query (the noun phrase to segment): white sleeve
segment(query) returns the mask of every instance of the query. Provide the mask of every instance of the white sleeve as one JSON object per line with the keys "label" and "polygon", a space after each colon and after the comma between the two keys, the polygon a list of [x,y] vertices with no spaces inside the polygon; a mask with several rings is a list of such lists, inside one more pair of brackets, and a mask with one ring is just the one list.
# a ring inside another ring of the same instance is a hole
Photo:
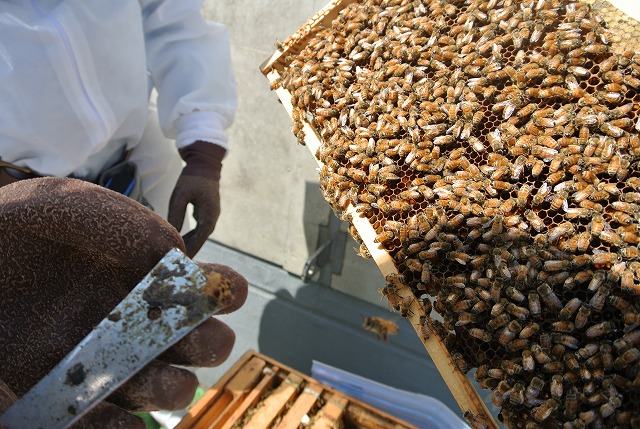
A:
{"label": "white sleeve", "polygon": [[165,135],[176,140],[178,149],[199,140],[205,140],[227,148],[227,139],[225,129],[232,124],[237,105],[236,85],[232,69],[229,37],[226,27],[220,23],[207,22],[201,15],[201,0],[140,0],[143,16],[148,68],[152,82],[158,93],[157,104],[160,124]]}

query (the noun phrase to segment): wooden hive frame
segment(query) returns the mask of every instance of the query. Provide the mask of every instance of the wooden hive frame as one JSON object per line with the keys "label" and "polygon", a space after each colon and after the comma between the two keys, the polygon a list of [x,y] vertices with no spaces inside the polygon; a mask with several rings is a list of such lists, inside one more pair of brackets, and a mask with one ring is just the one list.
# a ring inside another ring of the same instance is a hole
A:
{"label": "wooden hive frame", "polygon": [[[434,329],[430,329],[430,335],[426,339],[423,333],[424,312],[421,305],[408,287],[400,287],[399,296],[411,300],[411,304],[408,318],[425,348],[462,411],[468,419],[472,416],[478,421],[484,422],[488,428],[499,428],[498,424],[466,374],[462,374],[445,345],[443,339]],[[286,64],[285,57],[297,54],[319,26],[330,26],[331,21],[337,17],[340,11],[356,0],[332,0],[280,46],[259,68],[271,84],[278,81]],[[391,256],[374,241],[376,234],[368,219],[357,213],[354,206],[350,204],[345,210],[381,272],[385,278],[391,274],[399,274]],[[317,132],[307,121],[303,120],[304,141],[306,146],[321,167],[322,164],[315,155],[322,144],[321,138]],[[293,110],[290,92],[281,86],[272,85],[283,106],[292,118]],[[426,323],[430,323],[428,316]]]}
{"label": "wooden hive frame", "polygon": [[367,405],[356,399],[329,387],[264,355],[249,349],[194,405],[175,429],[230,429],[240,427],[244,429],[297,429],[306,416],[308,423],[305,427],[313,429],[338,428],[346,426],[367,429],[418,429],[412,425]]}

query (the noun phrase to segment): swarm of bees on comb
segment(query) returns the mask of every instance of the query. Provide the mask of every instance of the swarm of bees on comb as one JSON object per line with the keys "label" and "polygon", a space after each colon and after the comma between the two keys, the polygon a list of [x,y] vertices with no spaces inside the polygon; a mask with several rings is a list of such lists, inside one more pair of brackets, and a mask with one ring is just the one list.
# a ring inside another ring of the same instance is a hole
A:
{"label": "swarm of bees on comb", "polygon": [[[476,368],[474,376],[482,388],[491,389],[490,400],[499,410],[499,418],[508,428],[640,427],[640,142],[640,55],[631,50],[614,51],[608,26],[585,3],[553,0],[453,0],[449,1],[365,0],[348,4],[329,27],[315,29],[298,53],[289,53],[282,75],[273,85],[287,89],[293,98],[293,132],[304,145],[303,120],[311,124],[322,140],[316,156],[321,161],[320,184],[325,198],[340,215],[350,203],[369,221],[377,233],[375,240],[393,259],[399,274],[388,276],[384,294],[398,311],[403,312],[402,301],[393,295],[399,284],[409,288],[424,304],[425,318],[433,307],[444,321],[435,325],[462,372]],[[361,246],[361,255],[368,256],[366,246]],[[354,227],[351,235],[362,241]]]}

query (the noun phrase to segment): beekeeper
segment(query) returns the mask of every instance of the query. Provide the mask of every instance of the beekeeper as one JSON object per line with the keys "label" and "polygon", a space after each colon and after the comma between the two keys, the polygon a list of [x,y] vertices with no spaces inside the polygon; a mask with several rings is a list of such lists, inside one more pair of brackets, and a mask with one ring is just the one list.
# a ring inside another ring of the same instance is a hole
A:
{"label": "beekeeper", "polygon": [[235,84],[231,66],[228,33],[223,25],[205,21],[200,12],[201,0],[146,0],[119,2],[100,0],[89,2],[70,0],[1,1],[0,4],[0,182],[1,186],[19,179],[37,176],[77,177],[117,190],[150,206],[180,230],[187,205],[191,202],[197,225],[184,236],[188,255],[193,257],[213,230],[220,212],[219,187],[221,164],[227,149],[226,129],[232,123],[237,104]]}

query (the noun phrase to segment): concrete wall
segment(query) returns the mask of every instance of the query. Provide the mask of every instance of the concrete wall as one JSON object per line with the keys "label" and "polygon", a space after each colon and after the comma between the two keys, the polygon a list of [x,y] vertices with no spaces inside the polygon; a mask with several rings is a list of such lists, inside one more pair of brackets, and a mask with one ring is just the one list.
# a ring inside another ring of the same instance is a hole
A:
{"label": "concrete wall", "polygon": [[[319,191],[317,165],[308,149],[298,144],[291,131],[291,120],[259,69],[260,64],[274,52],[276,42],[285,40],[325,5],[328,1],[284,0],[262,1],[232,0],[221,1],[205,0],[203,12],[207,18],[226,24],[230,32],[233,62],[239,91],[239,108],[234,125],[229,129],[231,150],[224,162],[222,180],[222,214],[212,238],[226,245],[275,264],[296,275],[301,275],[307,258],[323,243],[322,227],[327,227],[333,214]],[[353,249],[357,244],[348,236],[340,275],[322,276],[335,288],[382,306],[377,289],[383,286],[382,276],[373,262],[358,257]]]}

